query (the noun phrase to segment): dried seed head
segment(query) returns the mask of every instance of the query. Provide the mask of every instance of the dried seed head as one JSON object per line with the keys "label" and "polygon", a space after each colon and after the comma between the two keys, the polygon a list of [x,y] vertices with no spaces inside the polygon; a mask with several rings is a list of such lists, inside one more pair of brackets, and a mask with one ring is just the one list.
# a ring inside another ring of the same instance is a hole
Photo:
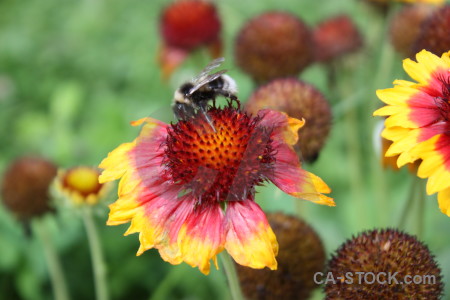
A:
{"label": "dried seed head", "polygon": [[[369,231],[362,233],[343,244],[329,262],[328,271],[332,273],[337,282],[328,281],[325,288],[327,299],[439,299],[443,289],[443,284],[441,280],[441,272],[428,248],[414,237],[391,229]],[[381,284],[383,280],[388,280],[388,276],[381,277],[380,282],[375,281],[370,284],[372,277],[366,282],[362,279],[360,285],[355,272],[379,274],[382,272],[394,274],[398,284],[393,279],[390,284]],[[433,281],[418,284],[400,284],[408,276],[421,276],[424,280],[428,275]],[[341,275],[343,279],[349,271],[355,280],[351,283],[347,283],[343,280],[338,279]]]}
{"label": "dried seed head", "polygon": [[362,37],[353,21],[346,15],[341,15],[325,20],[317,25],[313,32],[316,60],[320,62],[328,62],[350,53],[357,51],[362,47],[363,43]]}
{"label": "dried seed head", "polygon": [[405,56],[406,57],[413,55],[412,50],[412,46],[417,39],[423,22],[430,16],[435,9],[434,6],[423,4],[413,4],[415,5],[405,6],[400,10],[396,14],[392,19],[390,25],[390,40],[396,51]]}
{"label": "dried seed head", "polygon": [[243,292],[248,299],[307,299],[311,293],[317,286],[313,281],[314,273],[323,271],[325,260],[325,252],[321,240],[315,231],[307,224],[303,221],[295,217],[286,215],[282,213],[270,213],[268,217],[269,222],[279,242],[278,269],[274,271],[266,269],[260,270],[248,268],[238,265],[237,269]]}
{"label": "dried seed head", "polygon": [[22,221],[26,221],[33,217],[39,216],[51,210],[50,206],[49,187],[57,172],[56,166],[52,163],[40,157],[23,157],[14,161],[4,173],[2,188],[2,198],[6,207]]}
{"label": "dried seed head", "polygon": [[312,40],[308,27],[297,17],[289,13],[281,12],[268,12],[250,20],[240,31],[235,41],[235,56],[237,65],[245,72],[249,74],[256,82],[261,83],[278,77],[295,76],[299,74],[303,69],[313,61]]}
{"label": "dried seed head", "polygon": [[318,158],[320,151],[324,145],[329,133],[331,127],[332,117],[331,109],[328,102],[320,92],[312,85],[293,78],[284,78],[282,79],[276,79],[257,89],[251,96],[246,106],[246,110],[251,113],[255,113],[259,110],[265,108],[269,108],[285,112],[291,116],[300,119],[304,118],[306,122],[304,126],[299,132],[299,139],[297,143],[294,147],[299,155],[306,161],[313,162]]}
{"label": "dried seed head", "polygon": [[450,24],[450,4],[436,10],[424,21],[417,39],[413,46],[413,54],[417,53],[424,49],[425,49],[439,56],[446,52],[450,50],[450,36],[449,32]]}

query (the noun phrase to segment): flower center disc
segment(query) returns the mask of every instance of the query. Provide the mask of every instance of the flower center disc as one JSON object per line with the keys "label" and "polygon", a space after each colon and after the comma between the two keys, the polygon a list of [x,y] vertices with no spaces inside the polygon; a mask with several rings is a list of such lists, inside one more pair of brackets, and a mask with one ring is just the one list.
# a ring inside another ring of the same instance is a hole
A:
{"label": "flower center disc", "polygon": [[274,158],[270,136],[272,129],[257,125],[261,122],[259,117],[251,117],[230,105],[222,109],[213,107],[208,110],[207,114],[213,126],[207,120],[205,114],[199,113],[191,119],[173,124],[169,130],[166,144],[165,155],[163,163],[166,167],[166,174],[174,183],[184,185],[186,190],[191,190],[194,196],[200,201],[236,201],[245,200],[253,196],[254,186],[263,182],[272,168]]}
{"label": "flower center disc", "polygon": [[67,188],[80,194],[85,197],[91,194],[95,194],[101,189],[102,185],[98,181],[98,176],[100,175],[98,171],[91,168],[83,167],[76,167],[68,170],[64,177],[63,181],[63,185]]}

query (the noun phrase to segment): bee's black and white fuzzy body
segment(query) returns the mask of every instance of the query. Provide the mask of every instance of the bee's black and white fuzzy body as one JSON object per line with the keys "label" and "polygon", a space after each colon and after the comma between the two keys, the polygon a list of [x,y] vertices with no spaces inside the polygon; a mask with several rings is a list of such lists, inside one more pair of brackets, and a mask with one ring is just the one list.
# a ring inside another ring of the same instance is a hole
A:
{"label": "bee's black and white fuzzy body", "polygon": [[237,86],[235,81],[229,76],[225,74],[226,70],[222,70],[213,74],[209,74],[209,72],[218,67],[219,67],[224,60],[224,58],[219,58],[214,60],[204,68],[198,76],[192,80],[181,85],[180,88],[175,91],[172,108],[177,119],[182,120],[193,116],[198,110],[205,114],[209,101],[215,101],[216,97],[219,95],[232,100],[237,100]]}

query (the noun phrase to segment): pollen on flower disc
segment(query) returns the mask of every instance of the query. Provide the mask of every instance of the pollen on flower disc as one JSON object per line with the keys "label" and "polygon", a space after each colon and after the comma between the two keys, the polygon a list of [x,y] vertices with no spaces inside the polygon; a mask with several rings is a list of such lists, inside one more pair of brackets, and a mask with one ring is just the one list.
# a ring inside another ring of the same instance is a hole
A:
{"label": "pollen on flower disc", "polygon": [[263,182],[266,178],[265,174],[270,171],[274,158],[270,136],[270,129],[258,127],[259,118],[250,116],[230,106],[223,109],[212,108],[207,112],[213,124],[214,129],[202,114],[197,114],[195,118],[185,121],[181,121],[172,125],[168,132],[164,161],[166,168],[166,174],[173,182],[187,186],[197,198],[206,201],[242,200],[253,194],[254,186]]}
{"label": "pollen on flower disc", "polygon": [[63,177],[63,187],[71,191],[79,193],[81,196],[86,197],[91,194],[97,194],[102,187],[102,184],[99,183],[98,178],[100,174],[98,170],[88,167],[81,167],[83,166],[70,169],[66,171]]}
{"label": "pollen on flower disc", "polygon": [[252,113],[256,113],[259,109],[269,108],[285,112],[290,116],[299,119],[305,119],[305,125],[298,131],[299,139],[294,148],[297,152],[305,161],[312,162],[318,158],[320,151],[325,143],[331,128],[332,114],[330,106],[328,102],[321,93],[312,85],[299,80],[295,78],[285,78],[281,79],[276,79],[258,88],[251,96],[246,106],[246,110]]}
{"label": "pollen on flower disc", "polygon": [[236,63],[243,71],[247,73],[257,82],[264,82],[278,77],[295,76],[299,74],[303,69],[313,61],[312,41],[310,32],[307,26],[296,16],[289,13],[281,12],[269,12],[258,16],[247,22],[237,35],[234,47]]}
{"label": "pollen on flower disc", "polygon": [[33,217],[39,216],[47,212],[51,211],[50,204],[49,187],[57,173],[57,169],[55,165],[49,161],[39,157],[23,157],[14,161],[8,168],[3,175],[2,191],[2,199],[6,207],[12,211],[20,220],[27,220]]}
{"label": "pollen on flower disc", "polygon": [[[443,289],[443,285],[440,270],[428,248],[413,236],[391,229],[366,231],[344,243],[337,251],[328,264],[328,272],[332,273],[335,283],[331,280],[325,285],[326,299],[440,299]],[[391,280],[391,284],[383,284],[382,282],[389,279],[388,275],[380,275],[380,282],[372,282],[371,274],[367,275],[367,282],[363,280],[359,284],[357,272],[372,273],[376,276],[382,272],[394,274],[397,281]],[[425,281],[426,276],[434,281],[422,282],[418,284],[401,284],[407,275],[420,277]],[[347,274],[353,274],[353,283],[345,282]]]}
{"label": "pollen on flower disc", "polygon": [[302,220],[296,217],[280,213],[271,213],[266,215],[279,243],[279,253],[277,257],[278,265],[278,269],[273,271],[266,269],[259,270],[237,265],[238,274],[242,289],[247,299],[307,299],[311,293],[318,285],[314,283],[313,279],[316,272],[323,272],[325,265],[325,251],[320,238],[314,230]]}
{"label": "pollen on flower disc", "polygon": [[160,24],[160,30],[163,37],[168,46],[185,49],[191,49],[210,42],[218,38],[221,28],[221,24],[214,4],[210,2],[198,0],[180,0],[169,5],[162,14]]}

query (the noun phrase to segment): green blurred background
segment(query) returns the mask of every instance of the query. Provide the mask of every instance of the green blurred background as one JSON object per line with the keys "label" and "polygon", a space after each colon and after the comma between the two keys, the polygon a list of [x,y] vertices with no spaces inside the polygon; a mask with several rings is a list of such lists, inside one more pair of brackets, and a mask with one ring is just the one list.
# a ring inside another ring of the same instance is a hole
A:
{"label": "green blurred background", "polygon": [[[0,0],[0,175],[14,158],[27,154],[39,154],[52,160],[63,168],[83,164],[95,166],[115,147],[136,137],[140,129],[129,126],[129,122],[150,115],[166,121],[173,120],[170,108],[173,92],[179,83],[197,73],[208,60],[205,50],[194,53],[168,82],[162,81],[156,59],[159,44],[158,15],[168,1],[70,0],[32,0],[28,1]],[[380,159],[372,142],[376,134],[372,128],[378,120],[372,117],[373,109],[382,104],[375,96],[375,89],[389,87],[395,78],[408,79],[401,68],[401,58],[386,44],[385,19],[360,1],[343,0],[323,1],[312,0],[254,1],[226,0],[217,3],[222,20],[226,67],[239,84],[241,100],[245,101],[254,88],[251,80],[234,65],[233,50],[234,36],[247,19],[267,10],[284,10],[300,16],[310,27],[326,17],[348,12],[364,35],[366,46],[362,52],[339,63],[338,87],[333,92],[327,88],[326,68],[314,64],[299,77],[317,86],[332,103],[334,115],[333,131],[317,163],[304,167],[322,177],[332,189],[337,206],[333,208],[304,203],[287,196],[270,185],[258,190],[257,200],[266,211],[300,212],[322,237],[329,256],[346,239],[363,230],[378,227],[396,226],[413,178],[405,169],[399,172],[383,171],[379,164]],[[101,236],[108,268],[109,285],[112,299],[229,299],[229,294],[222,271],[212,270],[208,277],[185,264],[173,266],[161,260],[156,250],[150,250],[139,257],[135,256],[139,244],[137,235],[122,237],[128,225],[105,227],[108,212],[107,205],[116,199],[114,194],[97,209],[96,220]],[[0,299],[52,299],[52,294],[40,241],[25,236],[21,225],[0,205]],[[79,216],[69,210],[62,210],[53,218],[46,218],[53,239],[60,253],[73,299],[94,299],[92,272],[86,235]],[[430,248],[442,268],[445,282],[450,276],[450,219],[439,211],[435,195],[427,199],[425,210],[425,230],[421,238]],[[413,233],[415,221],[409,221],[407,231]],[[314,298],[323,298],[319,290]]]}

